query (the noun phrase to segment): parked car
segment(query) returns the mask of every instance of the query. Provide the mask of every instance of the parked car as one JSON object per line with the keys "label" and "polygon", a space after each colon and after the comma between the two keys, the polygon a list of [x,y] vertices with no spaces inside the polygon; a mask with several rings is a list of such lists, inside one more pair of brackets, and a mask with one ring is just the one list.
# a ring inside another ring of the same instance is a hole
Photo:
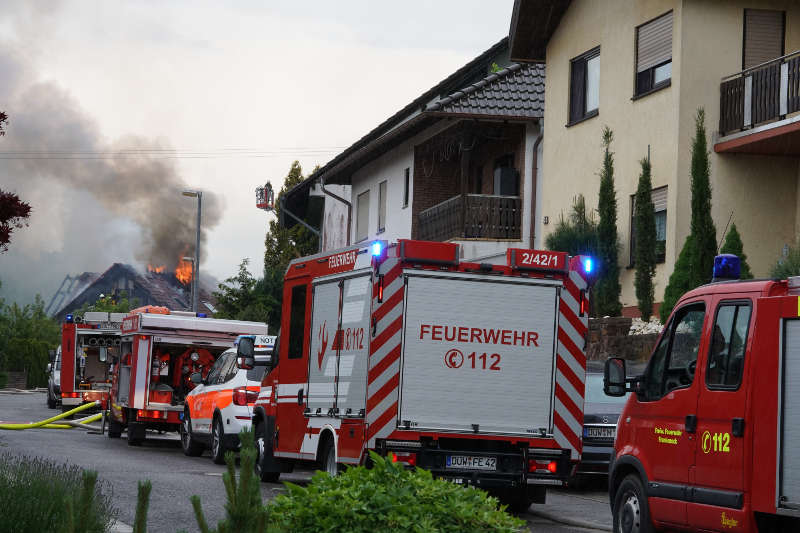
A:
{"label": "parked car", "polygon": [[275,336],[258,336],[253,366],[245,365],[237,358],[236,348],[227,350],[221,354],[214,364],[206,379],[202,380],[199,373],[192,375],[192,379],[197,385],[186,397],[181,430],[182,451],[189,456],[197,456],[202,454],[206,447],[210,448],[212,460],[219,464],[223,464],[225,453],[229,450],[237,450],[240,446],[238,435],[240,431],[251,426],[253,406],[259,394],[262,380],[272,362],[272,351],[274,344]]}
{"label": "parked car", "polygon": [[61,402],[61,388],[60,384],[61,372],[61,349],[59,345],[56,351],[53,361],[47,365],[48,378],[47,407],[54,410]]}
{"label": "parked car", "polygon": [[618,419],[627,399],[627,395],[622,397],[613,397],[605,395],[603,388],[603,373],[588,372],[586,380],[584,411],[583,440],[583,450],[577,470],[577,476],[593,476],[607,475],[609,463],[613,449],[617,423]]}

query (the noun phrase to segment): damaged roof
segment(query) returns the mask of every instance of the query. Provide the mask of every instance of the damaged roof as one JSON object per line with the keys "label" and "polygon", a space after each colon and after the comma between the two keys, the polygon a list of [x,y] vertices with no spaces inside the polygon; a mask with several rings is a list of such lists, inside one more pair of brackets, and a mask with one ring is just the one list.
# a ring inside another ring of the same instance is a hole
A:
{"label": "damaged roof", "polygon": [[521,119],[539,119],[544,117],[545,67],[544,63],[532,63],[527,65],[513,64],[493,74],[426,107],[425,112],[435,112],[451,115],[483,116]]}

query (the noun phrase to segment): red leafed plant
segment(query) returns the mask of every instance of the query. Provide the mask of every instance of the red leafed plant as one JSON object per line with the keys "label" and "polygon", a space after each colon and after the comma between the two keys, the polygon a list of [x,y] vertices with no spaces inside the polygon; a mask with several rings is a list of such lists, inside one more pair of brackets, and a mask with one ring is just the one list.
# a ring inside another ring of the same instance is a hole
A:
{"label": "red leafed plant", "polygon": [[13,230],[27,225],[27,220],[30,215],[31,207],[28,203],[22,201],[16,194],[0,190],[0,253],[7,251]]}

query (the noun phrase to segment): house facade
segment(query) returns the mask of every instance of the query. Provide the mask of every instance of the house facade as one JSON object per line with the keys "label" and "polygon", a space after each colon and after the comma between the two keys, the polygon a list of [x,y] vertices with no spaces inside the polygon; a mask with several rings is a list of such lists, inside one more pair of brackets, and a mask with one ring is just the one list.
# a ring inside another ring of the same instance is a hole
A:
{"label": "house facade", "polygon": [[378,239],[393,241],[404,238],[459,242],[464,260],[490,259],[504,254],[507,248],[541,245],[541,229],[536,226],[536,212],[542,184],[540,159],[544,93],[544,66],[538,63],[522,64],[508,62],[508,39],[504,39],[417,98],[336,157],[287,194],[287,205],[303,210],[302,196],[324,195],[324,212],[321,231],[323,251],[346,245]]}
{"label": "house facade", "polygon": [[[800,62],[800,44],[800,4],[787,0],[718,1],[708,0],[516,0],[511,25],[511,60],[545,61],[547,72],[546,86],[547,130],[543,145],[542,216],[551,220],[568,211],[576,194],[584,194],[588,207],[596,207],[602,158],[602,128],[607,125],[614,132],[615,178],[618,206],[622,300],[626,314],[637,315],[634,289],[632,211],[642,158],[650,156],[658,237],[663,249],[655,280],[656,301],[660,301],[675,261],[689,231],[691,211],[691,146],[697,109],[704,108],[710,156],[713,217],[720,242],[730,222],[735,222],[755,276],[765,276],[786,247],[796,243],[800,222],[798,183],[800,176]],[[555,227],[552,223],[542,227],[545,235]]]}

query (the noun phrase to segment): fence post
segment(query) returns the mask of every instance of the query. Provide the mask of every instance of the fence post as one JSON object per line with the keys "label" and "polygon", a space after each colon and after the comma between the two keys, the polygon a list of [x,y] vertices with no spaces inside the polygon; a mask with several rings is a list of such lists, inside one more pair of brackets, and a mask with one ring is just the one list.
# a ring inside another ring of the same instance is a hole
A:
{"label": "fence post", "polygon": [[745,77],[744,90],[743,127],[748,129],[752,124],[752,92],[753,78],[752,74]]}

